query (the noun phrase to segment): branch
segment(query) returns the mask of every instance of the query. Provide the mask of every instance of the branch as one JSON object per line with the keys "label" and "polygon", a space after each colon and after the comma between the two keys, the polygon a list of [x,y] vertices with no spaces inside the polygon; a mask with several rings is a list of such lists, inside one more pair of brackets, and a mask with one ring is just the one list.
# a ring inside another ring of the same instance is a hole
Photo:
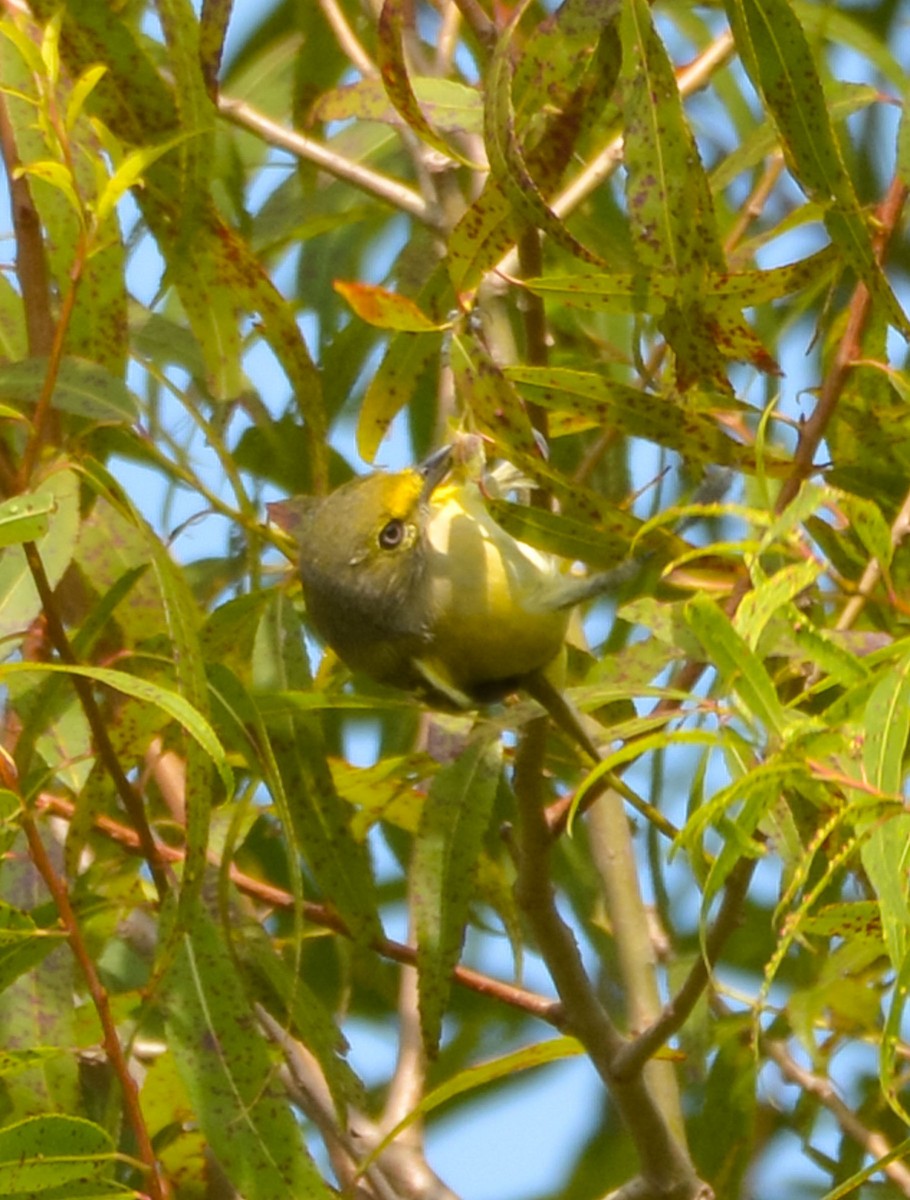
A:
{"label": "branch", "polygon": [[258,134],[266,141],[316,165],[334,177],[346,182],[406,213],[435,232],[439,227],[439,220],[431,205],[415,190],[384,174],[361,165],[329,149],[322,143],[278,124],[245,102],[222,94],[218,99],[218,111],[233,124]]}
{"label": "branch", "polygon": [[719,909],[705,941],[704,955],[696,961],[676,995],[668,1002],[655,1022],[621,1049],[614,1064],[614,1071],[619,1078],[628,1078],[642,1069],[644,1065],[684,1024],[710,980],[712,971],[726,942],[740,922],[742,906],[756,866],[756,860],[743,858],[739,861],[729,875]]}
{"label": "branch", "polygon": [[[635,1031],[650,1027],[662,1011],[650,923],[641,893],[630,826],[621,798],[615,791],[607,790],[588,811],[588,826],[593,860],[603,885],[605,905],[616,949],[618,969],[623,991],[627,1026]],[[616,1067],[615,1058],[611,1069],[614,1077],[628,1078],[644,1069],[655,1101],[681,1145],[685,1145],[685,1128],[675,1070],[672,1063],[641,1060],[633,1071],[621,1076]]]}
{"label": "branch", "polygon": [[[784,1041],[773,1039],[764,1039],[761,1047],[777,1065],[786,1079],[795,1084],[805,1093],[815,1096],[832,1114],[845,1134],[862,1147],[865,1152],[875,1159],[886,1158],[891,1152],[891,1146],[883,1135],[868,1128],[839,1096],[832,1081],[827,1077],[800,1066],[790,1054]],[[882,1164],[880,1169],[900,1191],[903,1196],[910,1197],[910,1169],[899,1160]]]}
{"label": "branch", "polygon": [[82,973],[100,1022],[105,1054],[119,1082],[129,1123],[136,1139],[138,1153],[148,1172],[147,1183],[152,1200],[167,1200],[170,1190],[166,1180],[161,1174],[139,1101],[138,1090],[118,1036],[107,993],[97,973],[91,954],[86,946],[63,879],[57,874],[44,845],[33,816],[23,807],[20,820],[28,843],[31,857],[52,898],[76,961]]}
{"label": "branch", "polygon": [[[453,976],[454,982],[476,993],[518,1009],[557,1028],[562,1027],[562,1008],[558,1002],[463,966],[456,966]],[[296,903],[294,896],[286,890],[252,877],[231,863],[229,877],[239,891],[271,907],[293,910]],[[92,827],[121,846],[129,853],[142,854],[140,840],[136,831],[108,817],[97,816]],[[351,939],[351,934],[341,917],[327,905],[304,900],[303,913],[308,921]],[[372,942],[372,948],[383,957],[407,966],[416,966],[416,948],[385,938]],[[43,792],[38,800],[39,807],[67,820],[73,819],[77,807],[71,801]],[[184,850],[161,843],[158,848],[163,859],[168,863],[183,863]],[[209,853],[208,858],[211,865],[220,869],[220,862],[215,854]]]}
{"label": "branch", "polygon": [[[149,867],[159,898],[163,901],[170,889],[170,873],[166,864],[162,846],[156,841],[147,820],[142,800],[125,773],[110,738],[104,718],[96,702],[90,681],[83,676],[72,675],[72,683],[91,730],[97,754],[108,772],[136,831],[139,848]],[[58,612],[56,601],[37,548],[34,543],[26,542],[24,548],[26,559],[41,602],[50,640],[62,662],[68,665],[77,665],[77,660]]]}
{"label": "branch", "polygon": [[16,272],[21,290],[26,323],[28,345],[31,354],[38,357],[48,355],[53,344],[54,324],[51,313],[51,300],[50,277],[42,234],[40,218],[32,198],[29,180],[26,176],[17,174],[20,163],[13,127],[9,119],[6,98],[0,94],[0,145],[8,184],[16,247]]}
{"label": "branch", "polygon": [[556,909],[549,862],[552,841],[543,808],[543,776],[546,724],[544,719],[528,724],[516,755],[514,784],[518,805],[518,876],[515,895],[534,933],[538,947],[563,1003],[564,1027],[582,1042],[593,1064],[608,1089],[635,1144],[641,1164],[641,1175],[619,1194],[653,1200],[711,1200],[714,1192],[697,1176],[687,1156],[670,1131],[641,1074],[623,1080],[615,1077],[615,1061],[626,1042],[604,1009],[585,970],[576,940]]}
{"label": "branch", "polygon": [[[847,379],[856,362],[861,356],[862,337],[871,309],[871,295],[866,285],[861,282],[856,287],[851,298],[846,328],[835,355],[834,362],[823,383],[818,403],[809,418],[801,427],[791,472],[782,485],[775,507],[779,514],[794,499],[802,483],[816,472],[815,456],[836,408]],[[895,177],[884,200],[880,204],[876,215],[877,231],[874,237],[874,246],[877,259],[881,263],[902,212],[909,189],[899,178]]]}

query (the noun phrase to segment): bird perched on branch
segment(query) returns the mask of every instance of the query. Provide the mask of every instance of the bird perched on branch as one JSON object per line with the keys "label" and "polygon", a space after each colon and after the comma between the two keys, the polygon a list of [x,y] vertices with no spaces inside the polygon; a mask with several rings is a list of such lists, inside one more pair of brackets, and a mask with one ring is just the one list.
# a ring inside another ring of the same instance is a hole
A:
{"label": "bird perched on branch", "polygon": [[[384,683],[418,693],[434,706],[460,710],[495,701],[520,687],[536,697],[563,724],[553,707],[565,708],[565,702],[547,677],[547,669],[560,658],[573,606],[610,586],[615,571],[583,578],[563,573],[559,560],[513,538],[489,516],[479,484],[452,471],[453,450],[447,445],[416,466],[396,473],[377,472],[351,480],[325,497],[298,497],[269,505],[270,518],[299,545],[299,570],[309,617],[318,633],[348,666]],[[574,727],[571,732],[597,758],[588,736]]]}

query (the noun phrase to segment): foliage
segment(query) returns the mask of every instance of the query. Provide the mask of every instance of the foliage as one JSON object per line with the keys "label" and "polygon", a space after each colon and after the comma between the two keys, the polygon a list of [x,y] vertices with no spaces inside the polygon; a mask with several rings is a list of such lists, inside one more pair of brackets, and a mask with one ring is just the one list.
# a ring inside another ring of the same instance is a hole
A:
{"label": "foliage", "polygon": [[[761,1164],[795,1134],[804,1149],[773,1181],[805,1196],[909,1195],[906,1006],[910,977],[906,788],[910,646],[904,630],[910,388],[903,368],[909,320],[897,293],[909,263],[897,234],[910,178],[899,7],[882,0],[861,10],[786,0],[727,0],[722,9],[623,2],[281,2],[268,14],[248,2],[100,5],[94,0],[7,0],[0,26],[0,131],[15,259],[0,276],[0,580],[4,699],[0,897],[0,1196],[284,1197],[450,1195],[425,1158],[422,1125],[439,1108],[468,1116],[525,1070],[586,1053],[605,1085],[589,1141],[563,1169],[560,1197],[758,1195]],[[615,596],[572,632],[565,685],[604,753],[595,768],[521,696],[487,713],[444,718],[356,677],[304,639],[307,618],[279,552],[294,553],[263,521],[263,500],[337,485],[362,464],[405,462],[462,433],[521,470],[522,485],[490,506],[514,535],[591,569],[618,568]],[[367,1087],[347,1060],[347,1040],[367,1021],[398,1047],[397,1066]],[[407,910],[415,945],[387,937]]]}

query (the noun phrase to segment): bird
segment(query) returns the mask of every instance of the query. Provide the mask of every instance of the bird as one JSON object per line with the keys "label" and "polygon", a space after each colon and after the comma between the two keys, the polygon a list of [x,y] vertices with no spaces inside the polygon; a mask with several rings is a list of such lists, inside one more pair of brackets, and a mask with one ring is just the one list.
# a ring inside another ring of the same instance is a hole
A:
{"label": "bird", "polygon": [[617,573],[609,571],[586,577],[567,575],[563,561],[514,538],[489,515],[481,486],[454,462],[452,445],[445,445],[415,466],[396,472],[375,471],[355,478],[322,497],[300,496],[268,505],[270,520],[294,540],[307,614],[316,632],[352,670],[363,672],[376,681],[417,694],[430,705],[445,710],[464,710],[489,705],[522,688],[539,700],[596,760],[598,751],[566,703],[556,681],[572,610],[578,603],[607,589]]}

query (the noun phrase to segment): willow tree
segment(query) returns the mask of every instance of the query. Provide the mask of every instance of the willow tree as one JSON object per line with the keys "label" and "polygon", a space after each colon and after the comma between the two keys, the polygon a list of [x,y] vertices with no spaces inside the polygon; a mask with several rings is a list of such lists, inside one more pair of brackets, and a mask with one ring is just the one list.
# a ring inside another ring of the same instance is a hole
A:
{"label": "willow tree", "polygon": [[[73,0],[5,0],[0,28],[0,116],[10,250],[0,278],[0,512],[3,660],[0,1193],[19,1197],[439,1197],[482,1192],[477,1178],[439,1179],[433,1130],[441,1113],[467,1164],[491,1092],[505,1104],[520,1072],[554,1112],[574,1104],[543,1065],[585,1055],[594,1069],[573,1121],[590,1132],[575,1151],[548,1144],[560,1197],[686,1198],[758,1194],[773,1155],[773,1194],[908,1196],[905,1010],[910,978],[905,783],[910,645],[904,635],[910,396],[903,367],[909,318],[895,290],[908,256],[898,234],[909,179],[899,5],[878,1],[857,12],[792,0],[733,0],[706,10],[634,0],[498,3],[488,0],[287,0],[265,14],[255,4]],[[511,534],[586,571],[617,569],[615,591],[571,631],[565,690],[601,749],[596,768],[522,695],[484,711],[444,716],[351,674],[313,639],[288,560],[298,550],[265,522],[264,502],[299,492],[321,494],[358,471],[412,461],[465,434],[517,471],[489,508]],[[516,1162],[483,1164],[489,1195],[515,1196]],[[367,1027],[396,1051],[357,1077]]]}

